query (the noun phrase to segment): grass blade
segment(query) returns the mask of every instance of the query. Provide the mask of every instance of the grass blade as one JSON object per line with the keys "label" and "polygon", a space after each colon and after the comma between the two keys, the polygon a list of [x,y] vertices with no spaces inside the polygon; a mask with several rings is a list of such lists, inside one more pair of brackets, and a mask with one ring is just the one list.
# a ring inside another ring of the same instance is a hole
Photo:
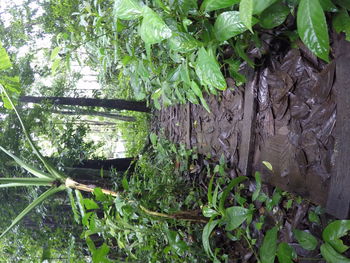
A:
{"label": "grass blade", "polygon": [[51,175],[57,178],[59,178],[61,179],[66,177],[56,169],[54,167],[49,161],[45,159],[36,147],[30,137],[19,114],[15,106],[7,92],[5,88],[1,85],[0,85],[2,88],[2,90],[6,96],[15,112],[18,118],[25,136],[26,137],[34,152],[38,157],[40,160],[44,165]]}
{"label": "grass blade", "polygon": [[54,181],[54,179],[46,178],[0,178],[0,188],[10,187],[17,186],[31,186],[35,185],[40,186],[40,185],[47,186],[51,186]]}
{"label": "grass blade", "polygon": [[0,145],[0,149],[8,155],[15,160],[15,162],[21,166],[24,169],[35,176],[39,178],[51,178],[53,177],[51,174],[45,173],[28,164],[27,164],[17,157],[2,147]]}
{"label": "grass blade", "polygon": [[59,186],[61,187],[57,187],[51,188],[45,192],[36,199],[29,205],[13,220],[11,224],[0,236],[0,238],[1,238],[17,224],[34,208],[49,197],[50,196],[56,193],[65,189],[65,186]]}

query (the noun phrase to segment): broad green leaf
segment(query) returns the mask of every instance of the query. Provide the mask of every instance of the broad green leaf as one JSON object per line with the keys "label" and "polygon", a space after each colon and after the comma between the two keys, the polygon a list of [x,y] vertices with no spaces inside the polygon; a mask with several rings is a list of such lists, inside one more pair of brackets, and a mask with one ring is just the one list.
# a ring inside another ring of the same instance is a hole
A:
{"label": "broad green leaf", "polygon": [[202,208],[202,212],[205,217],[211,218],[213,216],[219,215],[217,211],[207,206],[205,206]]}
{"label": "broad green leaf", "polygon": [[324,12],[318,0],[301,0],[299,6],[297,16],[297,21],[298,33],[300,37],[303,42],[315,55],[324,60],[328,62],[330,57],[328,56],[329,50],[329,42],[328,29]]}
{"label": "broad green leaf", "polygon": [[[31,147],[33,151],[44,165],[49,172],[51,176],[49,177],[55,177],[59,179],[61,179],[65,178],[65,176],[57,170],[54,167],[49,161],[45,159],[36,147],[30,137],[27,131],[19,114],[14,104],[8,94],[6,90],[6,89],[3,88],[3,92],[10,103],[18,118],[22,128],[23,132]],[[1,84],[0,87],[1,89]]]}
{"label": "broad green leaf", "polygon": [[239,7],[239,12],[242,23],[252,32],[252,27],[253,9],[253,0],[241,0]]}
{"label": "broad green leaf", "polygon": [[0,71],[8,69],[12,67],[12,64],[9,57],[7,52],[5,48],[3,47],[1,41],[0,43]]}
{"label": "broad green leaf", "polygon": [[0,84],[4,86],[7,91],[11,91],[10,92],[19,94],[21,91],[20,84],[20,80],[18,76],[11,77],[9,76],[1,76],[0,79]]}
{"label": "broad green leaf", "polygon": [[87,210],[95,209],[99,209],[99,207],[95,201],[91,199],[86,198],[84,199],[83,200],[84,205]]}
{"label": "broad green leaf", "polygon": [[326,261],[328,263],[350,263],[350,259],[345,257],[337,252],[330,244],[326,243],[324,244],[322,244],[320,248],[322,256]]}
{"label": "broad green leaf", "polygon": [[52,184],[54,181],[54,179],[50,178],[0,178],[0,188],[12,187],[19,186],[52,186]]}
{"label": "broad green leaf", "polygon": [[61,49],[61,47],[57,47],[53,49],[50,56],[50,60],[53,61],[55,60],[59,53]]}
{"label": "broad green leaf", "polygon": [[201,46],[201,43],[194,38],[193,36],[188,33],[177,31],[179,32],[173,32],[173,33],[172,37],[168,39],[168,44],[170,49],[174,51],[182,53],[186,53],[194,51],[196,49]]}
{"label": "broad green leaf", "polygon": [[261,189],[261,176],[259,172],[256,172],[255,175],[256,184],[256,188],[254,192],[253,193],[252,197],[252,201],[254,201],[259,197]]}
{"label": "broad green leaf", "polygon": [[332,2],[331,0],[319,0],[322,7],[324,11],[329,12],[337,12],[338,9],[337,8]]}
{"label": "broad green leaf", "polygon": [[203,47],[199,49],[198,56],[196,63],[195,69],[196,73],[200,80],[202,85],[207,86],[209,86],[215,88],[219,90],[225,90],[226,88],[226,82],[222,73],[221,72],[219,65],[216,59],[213,55],[208,53]]}
{"label": "broad green leaf", "polygon": [[35,176],[39,178],[52,178],[53,176],[47,173],[43,172],[28,164],[27,164],[17,157],[5,149],[1,146],[0,145],[0,149],[12,158],[13,158],[16,163],[18,164],[24,169]]}
{"label": "broad green leaf", "polygon": [[350,229],[350,220],[338,220],[331,222],[323,231],[322,236],[324,241],[330,244],[334,249],[340,253],[342,253],[349,249],[349,246],[343,244],[343,242],[340,238],[346,235]]}
{"label": "broad green leaf", "polygon": [[172,32],[168,26],[165,23],[160,16],[151,9],[149,7],[145,6],[143,9],[143,18],[139,33],[143,41],[147,44],[152,44],[159,43],[164,40],[169,38],[172,37]]}
{"label": "broad green leaf", "polygon": [[235,11],[227,11],[229,12],[224,12],[219,15],[216,20],[214,26],[214,30],[216,38],[220,41],[224,41],[229,39],[246,31],[248,29],[247,28],[241,20],[239,12]]}
{"label": "broad green leaf", "polygon": [[222,212],[224,211],[224,208],[225,202],[229,194],[235,186],[236,186],[248,178],[244,176],[240,176],[231,180],[231,181],[227,186],[223,192],[220,199],[219,207],[219,211]]}
{"label": "broad green leaf", "polygon": [[294,229],[293,232],[294,235],[299,244],[305,249],[308,250],[312,250],[316,249],[318,242],[316,238],[311,234],[307,232],[296,229]]}
{"label": "broad green leaf", "polygon": [[52,75],[55,75],[58,68],[60,67],[61,63],[61,58],[59,57],[57,58],[52,62],[51,69]]}
{"label": "broad green leaf", "polygon": [[253,0],[253,14],[259,14],[263,12],[264,10],[279,0]]}
{"label": "broad green leaf", "polygon": [[220,220],[216,220],[212,221],[209,221],[205,226],[203,230],[202,237],[202,241],[204,250],[209,256],[213,257],[214,255],[211,249],[210,244],[210,236],[215,227],[219,224]]}
{"label": "broad green leaf", "polygon": [[271,29],[280,25],[285,21],[290,12],[290,10],[287,6],[282,3],[275,3],[266,9],[261,13],[260,20],[260,25],[264,28]]}
{"label": "broad green leaf", "polygon": [[230,7],[240,2],[240,0],[204,0],[200,8],[201,11],[207,12],[214,11],[219,9],[226,8]]}
{"label": "broad green leaf", "polygon": [[57,187],[51,188],[45,192],[36,199],[29,205],[13,220],[11,224],[0,236],[0,238],[1,238],[17,224],[34,208],[49,197],[54,194],[65,189],[65,186],[59,186],[61,187]]}
{"label": "broad green leaf", "polygon": [[277,254],[278,262],[283,263],[291,263],[295,262],[293,260],[296,256],[295,252],[292,247],[287,244],[288,243],[283,242],[278,245]]}
{"label": "broad green leaf", "polygon": [[262,162],[271,172],[273,169],[272,164],[270,162],[266,161],[262,161]]}
{"label": "broad green leaf", "polygon": [[346,40],[349,41],[350,41],[350,18],[347,10],[345,9],[341,9],[339,13],[333,18],[333,26],[335,30],[337,33],[344,32],[346,35]]}
{"label": "broad green leaf", "polygon": [[237,206],[232,206],[234,207],[230,207],[225,210],[225,217],[224,217],[226,224],[226,229],[227,231],[231,231],[235,229],[241,225],[247,218],[249,213],[249,210],[243,207]]}
{"label": "broad green leaf", "polygon": [[115,0],[114,3],[114,15],[118,18],[124,20],[129,20],[136,19],[142,16],[142,7],[137,0]]}
{"label": "broad green leaf", "polygon": [[273,228],[267,231],[263,240],[263,242],[259,250],[259,254],[261,262],[262,263],[274,263],[275,258],[276,254],[277,242],[277,235],[278,231],[277,227],[273,227]]}

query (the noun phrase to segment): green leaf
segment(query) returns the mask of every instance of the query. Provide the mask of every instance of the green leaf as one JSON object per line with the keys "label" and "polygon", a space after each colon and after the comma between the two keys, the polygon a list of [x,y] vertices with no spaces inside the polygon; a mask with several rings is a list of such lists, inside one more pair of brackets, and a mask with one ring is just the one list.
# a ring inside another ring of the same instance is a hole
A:
{"label": "green leaf", "polygon": [[202,237],[202,241],[204,250],[209,256],[214,257],[214,255],[211,249],[210,244],[210,236],[215,227],[219,224],[220,220],[216,220],[212,221],[209,221],[205,226],[203,230]]}
{"label": "green leaf", "polygon": [[318,224],[320,224],[320,219],[318,215],[318,214],[313,211],[309,211],[308,216],[308,220],[311,222]]}
{"label": "green leaf", "polygon": [[93,262],[102,263],[103,263],[112,262],[106,258],[110,250],[110,248],[104,242],[103,245],[98,248],[95,250],[94,251],[92,256]]}
{"label": "green leaf", "polygon": [[337,8],[332,2],[331,0],[319,0],[322,7],[324,11],[329,12],[337,12],[338,9]]}
{"label": "green leaf", "polygon": [[76,203],[72,192],[72,189],[68,188],[67,190],[70,201],[71,206],[73,213],[75,222],[79,224],[80,224],[80,218]]}
{"label": "green leaf", "polygon": [[283,263],[293,263],[293,260],[296,256],[295,252],[292,247],[287,244],[288,243],[283,242],[278,245],[277,254],[278,262]]}
{"label": "green leaf", "polygon": [[185,53],[191,52],[193,51],[202,45],[201,42],[197,41],[193,36],[188,33],[177,31],[179,32],[173,32],[173,33],[172,37],[168,39],[168,44],[170,49],[176,52]]}
{"label": "green leaf", "polygon": [[320,248],[322,256],[323,256],[327,263],[350,263],[350,259],[345,257],[337,252],[337,251],[333,249],[333,248],[330,244],[326,243],[324,244],[322,244]]}
{"label": "green leaf", "polygon": [[124,20],[129,20],[136,19],[142,16],[142,7],[139,3],[138,1],[132,0],[114,0],[114,15],[118,18]]}
{"label": "green leaf", "polygon": [[1,146],[0,145],[0,149],[8,155],[15,160],[15,162],[21,166],[24,169],[33,175],[39,178],[53,178],[53,176],[49,174],[43,172],[28,164],[27,164],[17,157],[5,149]]}
{"label": "green leaf", "polygon": [[88,198],[84,199],[83,198],[83,203],[86,209],[89,210],[95,209],[99,209],[99,207],[95,201],[91,199],[86,199]]}
{"label": "green leaf", "polygon": [[325,61],[329,62],[329,56],[328,58],[329,48],[329,42],[328,29],[324,12],[318,0],[301,0],[298,8],[297,19],[298,34],[305,45],[317,56]]}
{"label": "green leaf", "polygon": [[11,92],[19,94],[21,91],[20,84],[20,80],[18,76],[11,77],[9,76],[1,76],[0,79],[0,84],[4,86],[6,90]]}
{"label": "green leaf", "polygon": [[241,20],[246,27],[252,32],[252,25],[253,7],[253,0],[241,0],[239,7],[239,12]]}
{"label": "green leaf", "polygon": [[237,206],[232,206],[234,207],[230,207],[225,210],[225,217],[224,217],[226,224],[226,229],[227,231],[231,231],[235,229],[241,225],[247,218],[249,213],[249,210],[243,207]]}
{"label": "green leaf", "polygon": [[276,2],[278,0],[254,0],[253,6],[254,6],[253,10],[253,14],[259,14],[261,13],[267,8]]}
{"label": "green leaf", "polygon": [[143,9],[143,20],[139,32],[142,39],[146,44],[152,44],[159,43],[164,40],[169,38],[172,37],[172,32],[168,26],[165,23],[160,16],[151,9],[149,7],[145,6]]}
{"label": "green leaf", "polygon": [[271,172],[273,169],[272,164],[270,162],[266,161],[262,161],[262,162]]}
{"label": "green leaf", "polygon": [[212,176],[209,182],[207,196],[208,202],[211,206],[212,202],[212,198],[213,200],[212,195],[213,193],[212,192],[213,186],[214,176]]}
{"label": "green leaf", "polygon": [[0,236],[0,238],[1,238],[17,224],[34,208],[49,197],[54,194],[65,189],[65,186],[59,186],[61,187],[57,187],[51,188],[45,192],[36,199],[29,205],[13,220],[11,224]]}
{"label": "green leaf", "polygon": [[59,57],[57,58],[53,61],[53,62],[51,66],[51,69],[52,75],[55,75],[58,68],[60,67],[61,63],[61,58]]}
{"label": "green leaf", "polygon": [[8,69],[12,67],[12,64],[9,57],[7,52],[5,48],[3,47],[1,41],[0,43],[0,71]]}
{"label": "green leaf", "polygon": [[242,21],[240,17],[240,13],[236,11],[227,11],[229,12],[224,12],[219,15],[216,20],[214,26],[215,37],[220,41],[224,41],[229,39],[246,31],[248,29],[247,28]]}
{"label": "green leaf", "polygon": [[15,106],[7,92],[6,89],[3,88],[3,92],[10,103],[12,108],[13,108],[18,118],[22,128],[23,132],[33,151],[38,157],[43,164],[52,176],[49,177],[55,177],[59,179],[62,179],[66,177],[56,169],[54,167],[49,161],[45,159],[36,147],[30,137],[27,131],[19,114]]}
{"label": "green leaf", "polygon": [[61,49],[61,47],[57,47],[53,49],[50,56],[50,60],[53,61],[55,60],[59,53]]}
{"label": "green leaf", "polygon": [[202,208],[202,212],[204,216],[210,218],[215,215],[218,215],[218,212],[215,210],[207,206],[205,206]]}
{"label": "green leaf", "polygon": [[323,231],[322,236],[324,241],[330,244],[337,252],[342,253],[349,249],[349,246],[344,245],[342,240],[340,238],[346,235],[347,233],[350,229],[350,220],[338,220],[331,222]]}
{"label": "green leaf", "polygon": [[260,25],[264,28],[271,29],[278,26],[282,24],[290,13],[290,9],[285,5],[282,3],[275,3],[263,11],[260,17]]}
{"label": "green leaf", "polygon": [[122,181],[122,185],[125,191],[128,191],[129,189],[129,185],[126,177],[124,174]]}
{"label": "green leaf", "polygon": [[220,199],[219,207],[219,211],[222,212],[224,211],[224,208],[225,202],[229,194],[235,186],[236,186],[248,178],[245,176],[240,176],[231,180],[231,181],[227,186],[223,192]]}
{"label": "green leaf", "polygon": [[273,228],[267,231],[263,240],[263,242],[259,250],[259,254],[261,262],[262,263],[274,263],[275,258],[276,254],[277,240],[277,235],[278,231],[277,227],[273,227]]}
{"label": "green leaf", "polygon": [[347,10],[343,9],[341,9],[339,13],[333,18],[333,26],[335,30],[337,33],[344,32],[346,35],[346,40],[350,41],[350,18]]}
{"label": "green leaf", "polygon": [[12,187],[19,186],[51,186],[54,181],[54,179],[50,178],[18,178],[14,177],[16,178],[0,178],[0,188]]}
{"label": "green leaf", "polygon": [[221,1],[215,0],[204,0],[200,8],[201,11],[207,12],[214,11],[219,9],[226,8],[230,7],[240,2],[240,0],[219,0]]}
{"label": "green leaf", "polygon": [[219,90],[225,90],[226,88],[226,82],[223,75],[220,70],[220,68],[216,59],[213,55],[208,52],[202,47],[199,51],[195,69],[196,73],[200,80],[202,85],[206,86],[210,86],[215,88]]}
{"label": "green leaf", "polygon": [[253,193],[252,197],[252,201],[254,201],[259,197],[261,189],[261,176],[259,172],[256,172],[255,175],[256,184],[256,188],[254,192]]}
{"label": "green leaf", "polygon": [[304,249],[308,250],[312,250],[316,249],[318,242],[316,238],[311,234],[307,232],[296,229],[292,231],[295,237],[298,242]]}

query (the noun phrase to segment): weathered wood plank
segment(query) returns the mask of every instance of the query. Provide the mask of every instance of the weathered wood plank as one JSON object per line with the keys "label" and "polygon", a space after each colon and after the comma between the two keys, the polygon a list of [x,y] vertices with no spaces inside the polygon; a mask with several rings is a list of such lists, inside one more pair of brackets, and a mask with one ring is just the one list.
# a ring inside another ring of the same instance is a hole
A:
{"label": "weathered wood plank", "polygon": [[336,158],[334,170],[332,174],[326,209],[328,213],[342,219],[348,218],[350,205],[350,42],[345,41],[343,36],[339,41],[336,50],[336,77],[335,86],[337,97],[337,106],[336,135],[336,144],[335,146]]}
{"label": "weathered wood plank", "polygon": [[244,98],[244,113],[242,129],[242,137],[239,150],[239,160],[238,167],[243,175],[250,175],[252,171],[252,162],[254,154],[254,146],[255,130],[256,108],[256,96],[257,80],[259,75],[256,71],[254,75],[254,70],[248,68],[248,80],[250,80],[245,87]]}

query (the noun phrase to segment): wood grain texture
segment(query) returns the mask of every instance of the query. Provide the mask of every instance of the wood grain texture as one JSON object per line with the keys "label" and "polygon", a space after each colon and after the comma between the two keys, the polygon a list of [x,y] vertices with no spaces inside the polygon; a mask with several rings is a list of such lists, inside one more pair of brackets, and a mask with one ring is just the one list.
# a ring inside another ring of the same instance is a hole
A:
{"label": "wood grain texture", "polygon": [[350,196],[350,42],[345,41],[343,36],[339,41],[336,50],[336,77],[335,86],[337,97],[337,116],[335,130],[336,128],[336,147],[335,145],[336,156],[335,167],[331,179],[331,183],[327,202],[326,211],[330,214],[336,216],[337,218],[344,219],[348,218],[349,214]]}

